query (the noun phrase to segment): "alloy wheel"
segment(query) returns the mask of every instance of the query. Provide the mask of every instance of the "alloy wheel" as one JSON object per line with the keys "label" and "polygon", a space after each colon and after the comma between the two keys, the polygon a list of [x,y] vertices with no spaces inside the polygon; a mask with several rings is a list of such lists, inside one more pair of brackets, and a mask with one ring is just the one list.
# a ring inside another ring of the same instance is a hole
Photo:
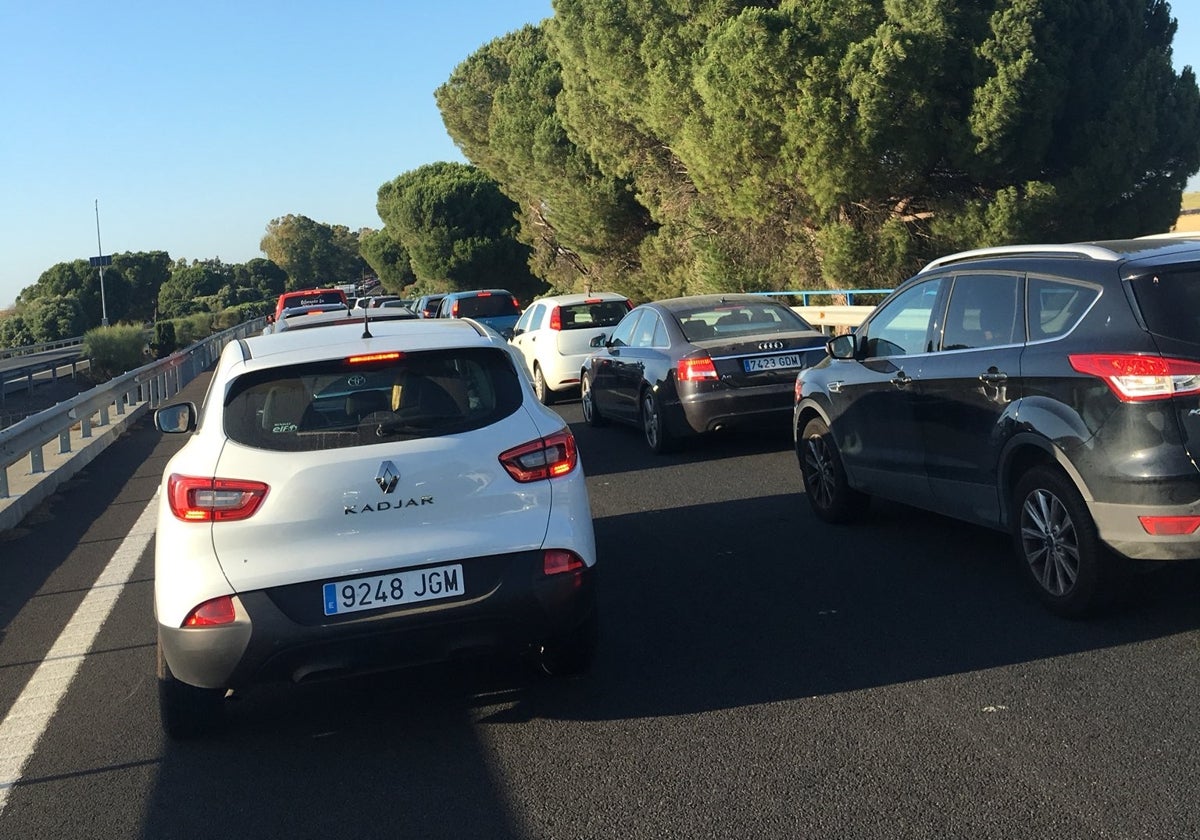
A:
{"label": "alloy wheel", "polygon": [[805,440],[803,466],[806,489],[814,504],[827,511],[832,505],[837,483],[837,477],[828,447],[823,437],[813,435]]}
{"label": "alloy wheel", "polygon": [[1047,593],[1056,596],[1065,595],[1073,588],[1078,577],[1080,565],[1080,551],[1078,535],[1069,510],[1059,498],[1045,488],[1039,488],[1030,493],[1024,501],[1021,512],[1020,537],[1025,558],[1034,577]]}

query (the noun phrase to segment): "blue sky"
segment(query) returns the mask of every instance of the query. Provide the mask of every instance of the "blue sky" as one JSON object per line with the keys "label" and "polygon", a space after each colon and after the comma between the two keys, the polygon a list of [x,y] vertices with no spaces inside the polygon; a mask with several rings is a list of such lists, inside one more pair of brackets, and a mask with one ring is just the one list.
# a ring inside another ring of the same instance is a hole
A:
{"label": "blue sky", "polygon": [[[432,93],[460,62],[493,38],[553,15],[552,0],[324,1],[215,0],[187,4],[164,0],[0,0],[0,30],[7,35],[0,56],[0,101],[4,110],[0,149],[0,309],[53,264],[97,254],[96,201],[103,252],[166,250],[174,259],[219,259],[232,264],[262,256],[258,246],[269,220],[291,213],[353,229],[382,226],[374,209],[377,188],[402,173],[439,160],[464,160],[443,127]],[[1172,11],[1180,23],[1175,43],[1176,66],[1200,67],[1200,2],[1175,0]]]}

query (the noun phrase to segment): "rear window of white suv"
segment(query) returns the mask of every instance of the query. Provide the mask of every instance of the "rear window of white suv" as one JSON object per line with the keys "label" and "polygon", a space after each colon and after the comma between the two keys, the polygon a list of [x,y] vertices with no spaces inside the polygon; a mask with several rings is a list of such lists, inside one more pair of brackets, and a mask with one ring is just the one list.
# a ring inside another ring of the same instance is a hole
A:
{"label": "rear window of white suv", "polygon": [[519,380],[507,354],[492,348],[464,348],[413,353],[389,352],[266,369],[242,375],[232,383],[223,411],[224,429],[230,440],[255,448],[280,451],[300,451],[334,449],[472,431],[492,424],[518,410],[522,398]]}

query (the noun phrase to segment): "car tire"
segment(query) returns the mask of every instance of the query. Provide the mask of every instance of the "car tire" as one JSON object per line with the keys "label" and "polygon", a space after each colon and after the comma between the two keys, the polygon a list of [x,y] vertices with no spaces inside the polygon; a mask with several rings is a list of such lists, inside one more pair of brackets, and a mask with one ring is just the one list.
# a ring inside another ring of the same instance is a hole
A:
{"label": "car tire", "polygon": [[535,363],[533,374],[533,382],[535,393],[539,401],[544,405],[552,405],[555,401],[555,394],[548,386],[540,366]]}
{"label": "car tire", "polygon": [[597,427],[606,425],[606,419],[601,414],[595,403],[590,375],[585,372],[581,375],[581,406],[584,419],[590,426]]}
{"label": "car tire", "polygon": [[537,666],[543,674],[554,677],[562,677],[579,675],[587,672],[593,663],[599,640],[598,618],[593,614],[582,624],[567,635],[543,644],[536,658]]}
{"label": "car tire", "polygon": [[806,496],[815,515],[823,521],[837,524],[853,521],[863,513],[869,502],[869,496],[850,487],[836,444],[826,423],[821,418],[813,418],[808,421],[796,443],[796,452],[800,467]]}
{"label": "car tire", "polygon": [[161,727],[165,734],[175,740],[188,740],[208,734],[219,728],[223,720],[224,690],[199,688],[178,680],[172,673],[165,659],[160,641],[157,647],[158,673],[158,695]]}
{"label": "car tire", "polygon": [[653,389],[647,388],[642,391],[640,406],[640,418],[644,437],[649,448],[656,454],[662,454],[674,451],[677,447],[677,442],[667,429],[666,423],[661,409],[661,405]]}
{"label": "car tire", "polygon": [[1053,612],[1063,617],[1078,618],[1093,614],[1111,601],[1123,576],[1121,560],[1100,540],[1094,520],[1077,488],[1061,470],[1046,466],[1034,466],[1018,481],[1014,492],[1012,537],[1017,556],[1040,600]]}

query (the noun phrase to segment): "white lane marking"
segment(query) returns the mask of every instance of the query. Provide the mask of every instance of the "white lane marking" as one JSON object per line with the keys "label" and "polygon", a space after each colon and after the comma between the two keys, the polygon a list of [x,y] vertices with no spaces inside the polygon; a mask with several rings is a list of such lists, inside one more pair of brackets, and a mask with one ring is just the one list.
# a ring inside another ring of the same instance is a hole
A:
{"label": "white lane marking", "polygon": [[4,811],[11,790],[21,779],[21,774],[35,747],[58,708],[71,682],[154,534],[157,511],[157,491],[111,558],[0,725],[0,816]]}

